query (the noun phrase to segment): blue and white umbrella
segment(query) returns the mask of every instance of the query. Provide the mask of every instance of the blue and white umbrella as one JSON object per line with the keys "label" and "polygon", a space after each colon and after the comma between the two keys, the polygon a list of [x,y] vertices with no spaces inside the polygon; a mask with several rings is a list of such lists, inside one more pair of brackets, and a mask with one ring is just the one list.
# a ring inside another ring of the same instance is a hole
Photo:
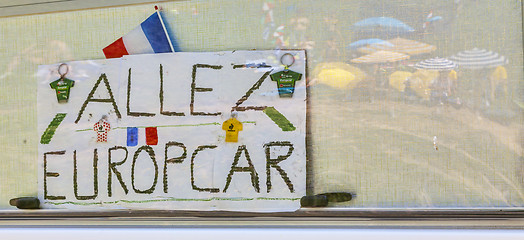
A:
{"label": "blue and white umbrella", "polygon": [[368,39],[364,39],[356,41],[350,44],[349,43],[349,48],[353,48],[354,49],[368,45],[373,44],[385,45],[386,46],[392,47],[395,46],[391,43],[387,41],[381,39],[375,38],[372,38]]}
{"label": "blue and white umbrella", "polygon": [[416,30],[415,29],[401,21],[397,19],[388,17],[371,17],[373,18],[368,18],[360,21],[354,24],[354,26],[362,29],[369,30],[374,30],[375,28],[379,28],[382,30],[394,32],[413,32]]}
{"label": "blue and white umbrella", "polygon": [[495,67],[507,64],[508,60],[504,57],[495,52],[483,49],[473,48],[472,50],[468,50],[460,52],[454,55],[449,58],[456,63],[460,68],[471,69],[480,69],[484,68]]}
{"label": "blue and white umbrella", "polygon": [[437,57],[437,58],[426,59],[426,60],[419,62],[413,66],[416,67],[414,68],[421,69],[439,71],[446,71],[455,69],[457,66],[457,64],[450,60],[445,58],[441,58]]}

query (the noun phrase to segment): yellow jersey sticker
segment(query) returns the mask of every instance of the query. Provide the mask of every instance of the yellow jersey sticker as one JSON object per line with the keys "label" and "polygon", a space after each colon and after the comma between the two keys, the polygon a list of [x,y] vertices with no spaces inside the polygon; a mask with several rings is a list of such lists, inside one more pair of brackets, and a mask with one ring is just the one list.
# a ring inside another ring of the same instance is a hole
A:
{"label": "yellow jersey sticker", "polygon": [[234,118],[231,118],[227,120],[222,124],[222,129],[226,131],[226,137],[225,141],[228,142],[238,142],[238,137],[239,131],[241,131],[243,130],[241,122]]}

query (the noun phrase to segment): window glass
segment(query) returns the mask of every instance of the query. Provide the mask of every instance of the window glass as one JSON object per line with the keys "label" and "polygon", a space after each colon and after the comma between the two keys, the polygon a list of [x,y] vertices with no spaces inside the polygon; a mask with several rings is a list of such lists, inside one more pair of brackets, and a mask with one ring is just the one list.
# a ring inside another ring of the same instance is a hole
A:
{"label": "window glass", "polygon": [[[182,52],[213,52],[243,50],[272,50],[276,52],[282,49],[306,50],[307,108],[306,141],[307,195],[339,192],[353,193],[352,201],[330,202],[328,207],[359,208],[461,208],[524,207],[523,45],[522,36],[522,1],[452,0],[441,1],[403,0],[344,1],[340,0],[258,0],[252,1],[230,0],[175,1],[158,3],[166,28]],[[9,199],[25,196],[37,196],[39,189],[39,147],[42,133],[38,131],[37,73],[39,66],[82,60],[105,59],[102,49],[132,30],[154,12],[154,3],[125,6],[98,8],[6,17],[0,18],[0,27],[2,39],[0,65],[0,120],[0,209],[11,209]]]}

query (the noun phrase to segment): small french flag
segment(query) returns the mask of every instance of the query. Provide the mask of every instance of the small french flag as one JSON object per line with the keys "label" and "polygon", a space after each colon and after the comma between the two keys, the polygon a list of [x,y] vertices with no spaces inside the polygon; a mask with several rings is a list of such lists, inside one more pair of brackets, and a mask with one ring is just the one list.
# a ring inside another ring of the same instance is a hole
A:
{"label": "small french flag", "polygon": [[[136,127],[127,127],[127,146],[131,147],[133,146],[137,146],[139,142],[139,129]],[[158,134],[157,127],[146,127],[145,130],[145,136],[146,144],[149,145],[157,145],[158,143]]]}
{"label": "small french flag", "polygon": [[142,54],[176,52],[166,30],[165,26],[158,10],[133,30],[103,49],[106,58],[118,58],[125,55]]}

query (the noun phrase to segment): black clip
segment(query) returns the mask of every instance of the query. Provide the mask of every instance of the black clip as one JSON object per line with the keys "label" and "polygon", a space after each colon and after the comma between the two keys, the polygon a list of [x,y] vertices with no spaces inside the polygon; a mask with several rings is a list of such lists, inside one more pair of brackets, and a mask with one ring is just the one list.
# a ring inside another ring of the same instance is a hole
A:
{"label": "black clip", "polygon": [[344,202],[349,201],[353,199],[354,194],[345,192],[330,192],[332,193],[327,193],[319,194],[311,196],[305,196],[300,199],[301,207],[325,207],[327,206],[329,202]]}
{"label": "black clip", "polygon": [[21,197],[19,198],[14,198],[9,201],[9,202],[11,206],[15,206],[19,209],[40,209],[40,202],[38,198],[34,197]]}

